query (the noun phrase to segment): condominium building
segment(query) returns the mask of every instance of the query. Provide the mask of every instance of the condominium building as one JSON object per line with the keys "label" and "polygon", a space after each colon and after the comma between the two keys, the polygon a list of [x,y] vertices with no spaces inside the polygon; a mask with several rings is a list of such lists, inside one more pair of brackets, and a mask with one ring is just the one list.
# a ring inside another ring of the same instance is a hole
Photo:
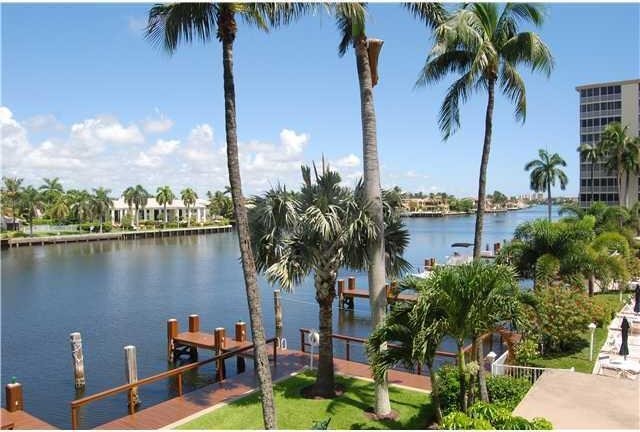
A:
{"label": "condominium building", "polygon": [[[580,144],[588,143],[592,144],[600,141],[602,132],[608,123],[619,122],[624,126],[628,126],[628,135],[633,136],[639,136],[640,112],[640,79],[583,85],[575,88],[579,92]],[[619,193],[624,197],[625,190],[618,191],[616,171],[608,170],[600,160],[594,165],[580,157],[580,187],[579,202],[582,207],[587,207],[593,202],[600,201],[610,205],[619,205]],[[640,199],[639,174],[633,174],[629,183],[629,201],[631,205]]]}

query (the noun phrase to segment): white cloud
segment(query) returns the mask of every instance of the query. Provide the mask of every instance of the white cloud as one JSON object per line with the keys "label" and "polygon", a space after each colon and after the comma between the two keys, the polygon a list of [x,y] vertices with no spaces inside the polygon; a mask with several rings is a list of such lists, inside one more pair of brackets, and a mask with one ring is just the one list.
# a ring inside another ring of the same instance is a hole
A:
{"label": "white cloud", "polygon": [[32,132],[62,132],[65,130],[65,126],[52,114],[40,114],[32,117],[24,121],[25,128]]}
{"label": "white cloud", "polygon": [[149,153],[158,156],[164,156],[168,155],[172,153],[177,149],[180,142],[179,140],[168,140],[158,139],[155,145],[150,148]]}
{"label": "white cloud", "polygon": [[155,133],[153,134],[163,133],[169,131],[173,127],[174,123],[171,119],[167,117],[163,114],[156,108],[154,117],[148,117],[141,122],[142,127],[145,133]]}
{"label": "white cloud", "polygon": [[283,146],[285,151],[288,156],[295,156],[300,155],[303,151],[304,145],[307,144],[310,138],[307,134],[297,134],[294,130],[284,129],[280,133],[280,140]]}
{"label": "white cloud", "polygon": [[80,123],[76,123],[71,126],[70,140],[81,155],[93,154],[102,152],[107,144],[127,145],[138,144],[144,142],[144,137],[139,129],[136,125],[123,126],[116,118],[109,116],[97,116],[97,117],[84,120]]}
{"label": "white cloud", "polygon": [[350,154],[341,158],[340,158],[334,162],[334,165],[341,168],[352,168],[356,167],[360,165],[360,159],[354,154]]}

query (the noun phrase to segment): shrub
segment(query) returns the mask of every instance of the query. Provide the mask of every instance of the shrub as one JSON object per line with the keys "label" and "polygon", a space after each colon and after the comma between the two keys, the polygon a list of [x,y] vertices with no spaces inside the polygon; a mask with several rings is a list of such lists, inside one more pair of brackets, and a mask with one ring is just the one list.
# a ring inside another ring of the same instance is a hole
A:
{"label": "shrub", "polygon": [[176,222],[168,222],[164,227],[168,229],[177,228],[179,227],[179,224]]}
{"label": "shrub", "polygon": [[468,414],[458,411],[451,412],[444,417],[441,425],[442,429],[464,430],[475,429],[525,430],[540,429],[549,430],[553,428],[551,423],[546,419],[537,417],[530,421],[525,418],[518,416],[513,416],[508,409],[484,402],[479,402],[468,408]]}
{"label": "shrub", "polygon": [[514,347],[514,354],[517,364],[520,365],[527,366],[531,364],[531,361],[539,357],[538,345],[537,342],[532,339],[521,339]]}
{"label": "shrub", "polygon": [[[86,222],[79,225],[78,229],[85,232],[90,232],[91,225],[92,226],[94,227],[92,232],[97,234],[100,230],[100,223],[98,222]],[[103,223],[103,233],[106,233],[111,231],[113,227],[111,223],[109,222],[105,222],[107,223]]]}
{"label": "shrub", "polygon": [[443,413],[443,415],[460,409],[458,402],[460,387],[459,375],[458,370],[455,366],[449,365],[444,365],[438,369],[437,374],[439,396]]}
{"label": "shrub", "polygon": [[487,388],[489,395],[490,401],[498,406],[503,407],[511,411],[513,410],[524,397],[531,387],[531,383],[527,379],[521,378],[514,378],[506,376],[497,376],[493,377],[487,377]]}
{"label": "shrub", "polygon": [[532,421],[533,429],[538,430],[551,430],[554,428],[553,427],[552,423],[548,420],[544,418],[540,417],[534,417]]}

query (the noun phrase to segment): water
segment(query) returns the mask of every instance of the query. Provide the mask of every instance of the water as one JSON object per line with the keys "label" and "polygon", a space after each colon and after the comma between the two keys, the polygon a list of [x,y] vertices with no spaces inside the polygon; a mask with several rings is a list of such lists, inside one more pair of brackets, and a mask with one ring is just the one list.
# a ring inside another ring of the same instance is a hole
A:
{"label": "water", "polygon": [[[166,319],[174,317],[180,321],[181,329],[186,329],[188,314],[197,313],[201,318],[201,329],[210,330],[223,325],[231,335],[234,323],[240,319],[248,322],[248,313],[235,232],[209,235],[123,241],[109,241],[21,248],[2,251],[2,290],[1,294],[2,330],[1,378],[3,387],[14,376],[24,385],[25,410],[58,427],[70,428],[70,401],[82,395],[74,390],[69,338],[69,332],[81,331],[83,339],[87,384],[83,395],[89,395],[125,382],[123,346],[130,344],[137,346],[139,377],[146,377],[166,370]],[[451,252],[451,243],[473,241],[474,216],[452,216],[444,218],[415,218],[406,220],[411,233],[411,242],[406,258],[416,266],[421,266],[425,258],[434,257],[441,263]],[[309,280],[294,292],[283,296],[284,333],[290,348],[299,349],[299,327],[317,327],[317,313],[312,284]],[[546,207],[541,206],[520,211],[486,216],[483,242],[491,244],[511,237],[514,229],[521,222],[545,216]],[[334,312],[334,332],[356,336],[367,336],[370,328],[368,301],[356,300],[354,312]],[[124,395],[92,404],[80,412],[81,427],[90,428],[126,414],[126,399]],[[141,388],[142,406],[150,406],[176,394],[176,382],[166,380]],[[268,336],[274,336],[272,287],[261,279],[264,321]],[[214,367],[186,377],[187,388],[214,380]],[[358,284],[366,287],[366,274],[357,274]],[[207,358],[209,353],[202,352],[200,359]],[[227,371],[235,369],[230,361]],[[358,347],[351,350],[357,356]]]}

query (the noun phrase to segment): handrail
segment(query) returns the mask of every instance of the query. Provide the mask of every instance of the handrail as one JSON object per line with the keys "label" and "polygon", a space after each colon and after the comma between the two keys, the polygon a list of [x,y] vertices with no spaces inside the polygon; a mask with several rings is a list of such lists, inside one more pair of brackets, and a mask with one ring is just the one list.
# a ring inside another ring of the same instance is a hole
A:
{"label": "handrail", "polygon": [[[254,343],[245,347],[232,350],[226,352],[205,360],[185,365],[144,378],[134,382],[121,385],[78,399],[71,401],[72,429],[76,430],[78,425],[77,410],[81,407],[93,402],[118,394],[129,391],[129,412],[133,415],[134,409],[131,398],[131,390],[140,386],[153,383],[174,376],[178,376],[178,395],[182,397],[182,374],[189,371],[213,362],[218,362],[234,356],[243,352],[254,348]],[[276,362],[278,338],[275,337],[265,340],[265,344],[273,343],[274,364]]]}

